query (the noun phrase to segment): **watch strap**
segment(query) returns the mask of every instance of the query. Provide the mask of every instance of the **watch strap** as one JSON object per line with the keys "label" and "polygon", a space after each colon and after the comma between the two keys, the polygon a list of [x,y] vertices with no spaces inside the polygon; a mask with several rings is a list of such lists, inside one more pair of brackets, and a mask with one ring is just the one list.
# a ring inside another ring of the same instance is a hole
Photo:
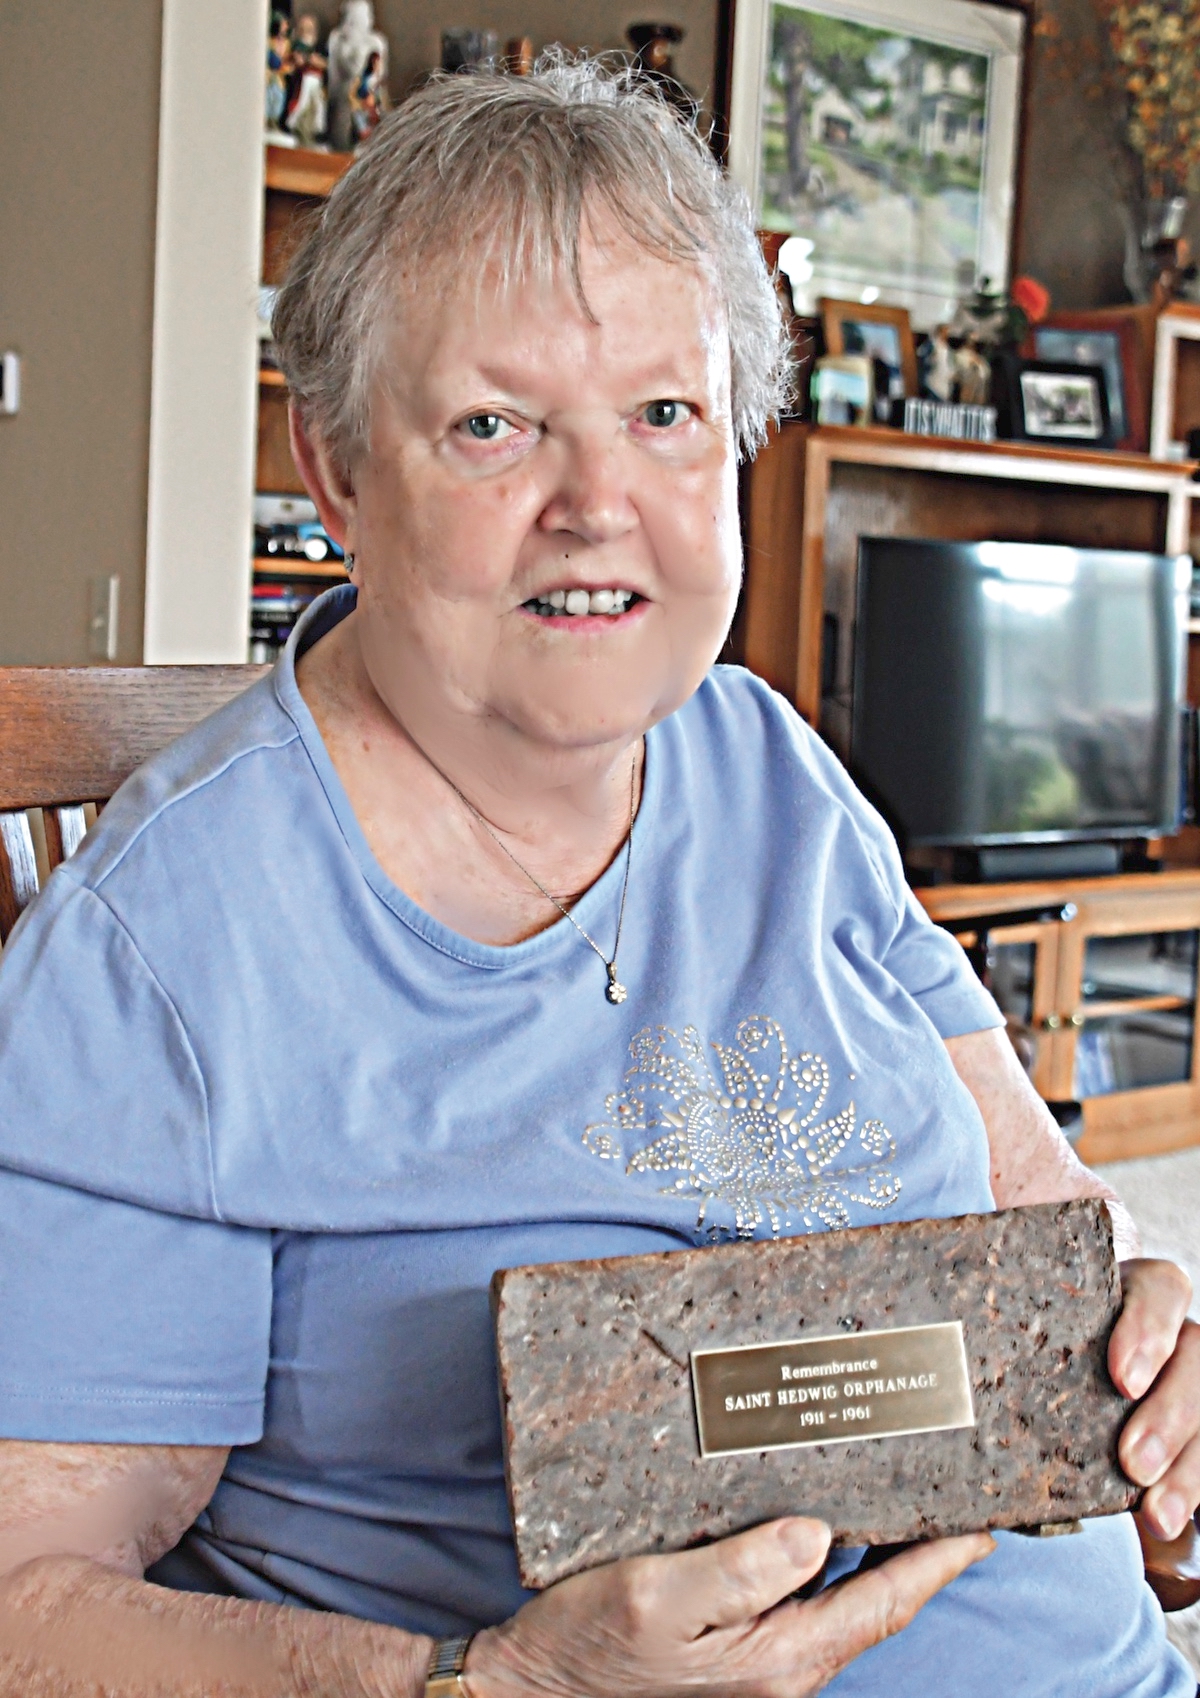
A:
{"label": "watch strap", "polygon": [[460,1677],[473,1635],[436,1640],[434,1644],[428,1666],[423,1698],[471,1698]]}

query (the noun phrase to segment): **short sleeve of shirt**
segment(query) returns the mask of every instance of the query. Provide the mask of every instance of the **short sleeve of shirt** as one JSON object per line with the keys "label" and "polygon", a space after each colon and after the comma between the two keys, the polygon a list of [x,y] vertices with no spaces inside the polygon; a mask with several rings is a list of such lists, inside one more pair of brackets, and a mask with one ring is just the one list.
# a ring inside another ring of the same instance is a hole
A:
{"label": "short sleeve of shirt", "polygon": [[74,882],[64,868],[15,931],[0,963],[0,1436],[71,1442],[246,1443],[260,1436],[269,1352],[272,1250],[270,1232],[227,1225],[215,1206],[204,1082],[178,1015],[127,933],[99,896]]}
{"label": "short sleeve of shirt", "polygon": [[931,921],[907,885],[900,856],[893,834],[880,814],[862,795],[846,770],[828,748],[788,710],[822,784],[843,803],[876,871],[882,896],[893,917],[880,958],[883,967],[920,1007],[943,1039],[1002,1025],[1004,1020],[992,996],[979,981],[958,941]]}
{"label": "short sleeve of shirt", "polygon": [[5,1171],[0,1180],[0,1436],[47,1441],[236,1445],[261,1437],[271,1314],[271,1245],[269,1233],[172,1216]]}
{"label": "short sleeve of shirt", "polygon": [[900,924],[883,964],[920,1006],[943,1039],[1002,1025],[1004,1020],[994,1000],[975,975],[960,944],[952,936],[933,924],[910,891],[904,893]]}

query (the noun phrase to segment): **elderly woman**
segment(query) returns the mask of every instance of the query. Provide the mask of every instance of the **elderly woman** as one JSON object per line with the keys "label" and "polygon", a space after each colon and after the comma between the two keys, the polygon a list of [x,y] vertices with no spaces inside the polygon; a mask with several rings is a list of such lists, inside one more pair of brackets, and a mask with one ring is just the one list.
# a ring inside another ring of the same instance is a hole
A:
{"label": "elderly woman", "polygon": [[[136,776],[15,933],[0,976],[0,1193],[5,1251],[0,1361],[0,1693],[250,1693],[256,1695],[661,1698],[676,1694],[990,1694],[1184,1695],[1196,1684],[1166,1641],[1128,1516],[1042,1543],[1004,1534],[928,1543],[802,1601],[826,1557],[828,1530],[800,1513],[699,1550],[600,1567],[529,1599],[518,1586],[505,1502],[486,1292],[494,1268],[1099,1194],[1024,1081],[990,1000],[908,896],[889,833],[790,708],[747,673],[716,667],[740,581],[735,461],[761,439],[785,363],[778,311],[743,202],[666,105],[591,67],[558,64],[531,78],[438,80],[398,110],[332,196],[282,290],[275,331],[292,392],[295,456],[354,580],[315,604],[275,673]],[[1120,1443],[1153,1531],[1178,1533],[1200,1493],[1196,1343],[1177,1271],[1133,1261],[1110,1359],[1116,1382],[1140,1403]],[[746,1067],[813,1128],[803,1164],[749,1121],[726,1082]],[[708,1104],[704,1146],[676,1109]],[[852,1575],[860,1553],[836,1552],[826,1580]]]}

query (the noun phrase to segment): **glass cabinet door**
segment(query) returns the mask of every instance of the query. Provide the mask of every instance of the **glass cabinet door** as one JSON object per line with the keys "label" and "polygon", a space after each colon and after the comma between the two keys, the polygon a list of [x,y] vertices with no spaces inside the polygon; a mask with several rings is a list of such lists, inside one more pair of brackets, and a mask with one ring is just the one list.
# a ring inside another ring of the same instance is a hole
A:
{"label": "glass cabinet door", "polygon": [[1057,1052],[1052,1023],[1046,1017],[1057,1006],[1059,938],[1062,927],[1056,923],[994,928],[991,934],[988,961],[987,983],[1005,1019],[1011,1041],[1039,1093],[1050,1100],[1067,1095],[1064,1088],[1056,1088],[1055,1057]]}
{"label": "glass cabinet door", "polygon": [[1185,1082],[1192,1078],[1199,931],[1191,929],[1089,937],[1084,942],[1081,995],[1070,1024],[1075,1028],[1074,1095],[1080,1099]]}

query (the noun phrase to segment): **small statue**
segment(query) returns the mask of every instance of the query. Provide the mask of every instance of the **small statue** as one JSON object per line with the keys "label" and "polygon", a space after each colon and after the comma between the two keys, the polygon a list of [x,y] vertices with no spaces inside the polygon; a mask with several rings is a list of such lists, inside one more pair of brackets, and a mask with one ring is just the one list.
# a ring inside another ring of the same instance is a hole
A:
{"label": "small statue", "polygon": [[978,336],[973,333],[967,336],[955,355],[955,369],[957,378],[958,394],[957,398],[962,404],[983,406],[988,404],[991,384],[991,369],[988,359],[981,349]]}
{"label": "small statue", "polygon": [[330,32],[328,47],[329,134],[332,146],[339,151],[349,151],[354,141],[354,125],[351,100],[352,94],[358,88],[374,54],[379,54],[378,78],[380,86],[386,86],[388,71],[388,44],[384,35],[375,28],[372,0],[343,0],[340,23]]}
{"label": "small statue", "polygon": [[679,25],[668,23],[641,23],[628,26],[627,38],[635,50],[635,66],[643,77],[657,86],[666,100],[676,107],[689,122],[694,120],[700,110],[700,103],[687,87],[676,78],[672,49],[683,40],[685,32]]}
{"label": "small statue", "polygon": [[1190,243],[1186,237],[1180,236],[1158,242],[1151,251],[1152,260],[1155,276],[1151,294],[1153,304],[1159,312],[1173,300],[1184,298],[1197,275],[1197,267],[1192,259]]}
{"label": "small statue", "polygon": [[375,50],[371,55],[356,86],[351,92],[350,99],[353,138],[356,148],[363,145],[370,137],[390,107],[387,85],[383,77],[381,54]]}
{"label": "small statue", "polygon": [[291,44],[290,21],[283,13],[274,12],[271,17],[266,59],[265,102],[265,123],[268,132],[282,135],[281,127],[287,103],[287,81],[291,66]]}
{"label": "small statue", "polygon": [[327,118],[326,75],[327,60],[319,49],[320,23],[312,13],[304,13],[295,21],[287,99],[286,127],[302,147],[313,147],[324,137]]}
{"label": "small statue", "polygon": [[494,66],[498,51],[498,33],[494,30],[456,27],[443,30],[441,38],[441,70],[452,73],[469,71]]}
{"label": "small statue", "polygon": [[949,325],[939,324],[931,333],[925,350],[923,385],[928,396],[940,402],[947,403],[954,401],[957,378],[956,354],[949,341]]}
{"label": "small statue", "polygon": [[533,72],[535,61],[534,45],[532,39],[526,36],[509,40],[505,45],[504,68],[509,74],[522,77],[530,76]]}

